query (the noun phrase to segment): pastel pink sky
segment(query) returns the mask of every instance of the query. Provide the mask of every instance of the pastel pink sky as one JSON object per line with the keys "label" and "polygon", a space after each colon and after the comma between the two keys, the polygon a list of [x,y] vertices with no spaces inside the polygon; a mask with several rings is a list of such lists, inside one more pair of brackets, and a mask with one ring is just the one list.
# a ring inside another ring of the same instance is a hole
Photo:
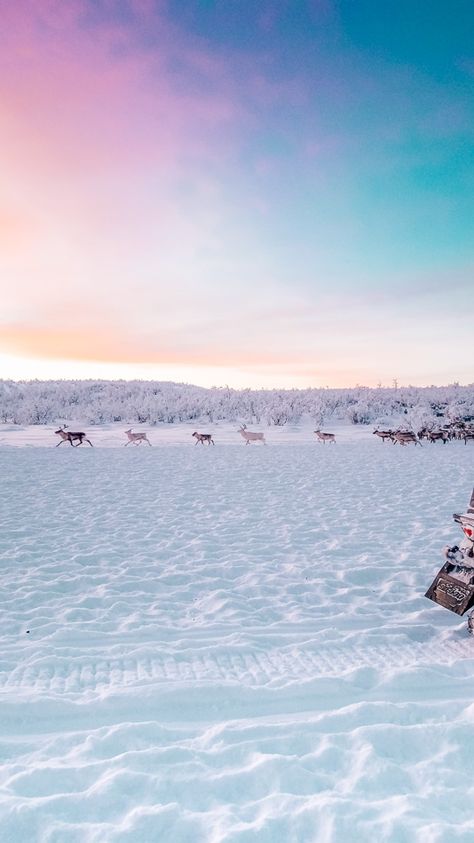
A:
{"label": "pastel pink sky", "polygon": [[[330,59],[319,69],[319,101],[312,101],[314,82],[297,63],[278,73],[278,53],[270,39],[276,25],[273,15],[260,18],[261,44],[223,43],[181,21],[173,3],[37,0],[1,1],[0,118],[3,163],[0,176],[0,360],[2,377],[144,377],[241,386],[336,386],[383,382],[439,383],[470,380],[470,365],[456,345],[440,345],[440,336],[469,330],[441,279],[446,276],[464,292],[473,267],[466,254],[452,266],[444,255],[440,267],[414,252],[410,262],[397,244],[374,236],[374,255],[366,255],[371,238],[360,221],[367,197],[357,199],[350,155],[367,160],[355,125],[339,130],[324,124],[326,105],[334,95],[343,106],[347,98],[344,75]],[[391,229],[400,225],[401,213],[388,207]],[[369,91],[373,84],[363,67],[354,69]],[[444,204],[435,213],[449,213]]]}

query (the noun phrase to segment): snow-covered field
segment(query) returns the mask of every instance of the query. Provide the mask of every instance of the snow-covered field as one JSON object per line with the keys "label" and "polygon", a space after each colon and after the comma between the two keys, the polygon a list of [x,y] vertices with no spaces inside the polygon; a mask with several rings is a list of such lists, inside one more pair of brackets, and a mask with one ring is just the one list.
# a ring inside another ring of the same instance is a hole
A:
{"label": "snow-covered field", "polygon": [[441,546],[460,537],[450,514],[465,509],[473,484],[474,446],[458,443],[402,447],[381,443],[368,429],[340,428],[337,445],[317,444],[309,429],[287,428],[266,430],[269,445],[246,447],[231,424],[215,428],[217,447],[194,446],[191,425],[149,430],[154,447],[123,447],[123,427],[88,428],[95,447],[57,447],[52,429],[0,427],[1,505],[0,838],[7,843],[185,843],[449,843],[474,841],[474,640],[467,635],[465,622],[422,597],[442,561]]}

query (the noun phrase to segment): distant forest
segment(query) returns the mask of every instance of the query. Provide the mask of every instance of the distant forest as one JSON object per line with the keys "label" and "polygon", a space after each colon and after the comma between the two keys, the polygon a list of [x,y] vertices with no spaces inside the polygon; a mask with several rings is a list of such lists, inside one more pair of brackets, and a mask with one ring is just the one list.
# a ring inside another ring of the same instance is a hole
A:
{"label": "distant forest", "polygon": [[215,423],[222,421],[240,421],[275,426],[301,422],[306,419],[319,425],[336,420],[357,424],[383,423],[392,419],[402,420],[409,426],[455,418],[474,419],[474,385],[462,386],[455,384],[443,387],[358,387],[347,389],[316,388],[312,389],[265,390],[208,388],[170,382],[89,380],[83,381],[4,381],[0,382],[0,422],[18,425],[37,425],[78,420],[91,425],[114,422],[124,422],[132,424],[168,424],[197,420]]}

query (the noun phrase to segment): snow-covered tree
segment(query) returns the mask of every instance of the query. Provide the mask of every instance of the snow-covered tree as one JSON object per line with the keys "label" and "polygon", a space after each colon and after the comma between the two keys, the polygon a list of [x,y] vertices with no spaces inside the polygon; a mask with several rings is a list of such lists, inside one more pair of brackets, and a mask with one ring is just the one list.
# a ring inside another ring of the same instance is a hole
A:
{"label": "snow-covered tree", "polygon": [[210,423],[243,421],[248,424],[265,424],[280,426],[306,418],[319,426],[338,420],[361,424],[377,424],[382,419],[392,419],[394,424],[402,423],[415,428],[438,423],[442,420],[474,417],[474,385],[461,386],[457,383],[441,387],[403,387],[398,384],[391,388],[360,386],[350,389],[260,390],[221,388],[207,388],[170,382],[126,381],[5,381],[0,381],[0,423],[19,424],[39,424],[80,421],[95,424],[118,422],[135,425],[202,421]]}

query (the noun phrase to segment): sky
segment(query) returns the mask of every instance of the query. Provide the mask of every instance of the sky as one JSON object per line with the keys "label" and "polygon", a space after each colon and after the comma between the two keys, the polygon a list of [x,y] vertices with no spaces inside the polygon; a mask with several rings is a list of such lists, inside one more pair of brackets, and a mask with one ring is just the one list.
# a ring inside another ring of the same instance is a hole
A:
{"label": "sky", "polygon": [[301,387],[409,384],[473,383],[474,227],[474,6],[467,0],[203,0],[0,0],[0,378],[142,378],[239,387]]}

